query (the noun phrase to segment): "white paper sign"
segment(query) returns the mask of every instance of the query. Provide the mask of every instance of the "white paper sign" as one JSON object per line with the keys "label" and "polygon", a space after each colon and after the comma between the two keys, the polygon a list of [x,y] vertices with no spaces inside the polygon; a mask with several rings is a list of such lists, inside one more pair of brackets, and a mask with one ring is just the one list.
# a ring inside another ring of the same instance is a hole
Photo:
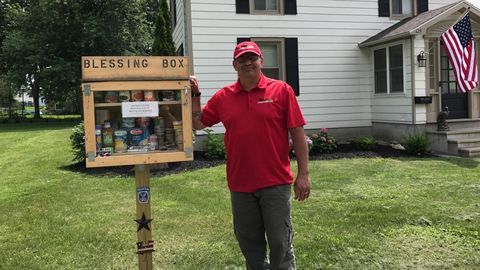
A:
{"label": "white paper sign", "polygon": [[159,116],[159,109],[158,102],[154,101],[155,102],[122,102],[122,116],[123,118],[132,117],[155,117]]}

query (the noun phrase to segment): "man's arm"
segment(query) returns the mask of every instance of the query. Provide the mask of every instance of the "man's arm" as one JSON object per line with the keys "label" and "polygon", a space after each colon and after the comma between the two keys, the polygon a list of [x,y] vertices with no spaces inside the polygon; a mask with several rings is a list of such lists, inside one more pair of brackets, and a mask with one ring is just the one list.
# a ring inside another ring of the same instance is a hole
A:
{"label": "man's arm", "polygon": [[298,127],[289,129],[292,140],[298,167],[297,177],[294,184],[295,200],[302,201],[308,198],[310,194],[311,185],[309,177],[308,162],[308,147],[303,127],[302,126]]}
{"label": "man's arm", "polygon": [[201,112],[200,95],[200,91],[198,86],[198,82],[195,76],[190,76],[190,83],[192,94],[192,125],[194,130],[200,130],[206,127],[201,121],[201,116],[202,110]]}

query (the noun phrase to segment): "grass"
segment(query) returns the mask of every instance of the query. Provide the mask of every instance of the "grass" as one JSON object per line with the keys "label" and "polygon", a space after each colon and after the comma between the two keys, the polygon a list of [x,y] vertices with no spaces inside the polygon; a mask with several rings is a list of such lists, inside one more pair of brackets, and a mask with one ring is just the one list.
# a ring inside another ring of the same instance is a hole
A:
{"label": "grass", "polygon": [[[480,269],[480,169],[478,161],[461,158],[430,158],[374,159],[355,158],[312,162],[310,167],[313,189],[310,200],[303,203],[293,203],[293,220],[295,228],[295,250],[299,269]],[[68,169],[72,158],[68,139],[73,123],[24,123],[20,124],[0,124],[0,178],[0,269],[137,269],[135,210],[135,186],[133,177],[101,177],[74,172]],[[153,221],[152,227],[156,250],[153,254],[154,269],[243,269],[243,261],[232,231],[229,196],[225,181],[225,166],[212,168],[151,179]]]}

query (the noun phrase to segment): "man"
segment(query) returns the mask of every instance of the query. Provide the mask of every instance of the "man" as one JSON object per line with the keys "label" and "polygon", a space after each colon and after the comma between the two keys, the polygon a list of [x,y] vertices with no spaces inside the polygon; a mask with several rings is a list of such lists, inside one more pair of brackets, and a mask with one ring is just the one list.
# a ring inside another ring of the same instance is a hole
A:
{"label": "man", "polygon": [[[308,198],[311,186],[308,171],[308,149],[303,128],[305,122],[292,89],[287,83],[265,77],[261,71],[263,60],[261,50],[255,42],[246,41],[235,46],[233,66],[238,75],[238,80],[215,93],[202,110],[200,106],[200,93],[197,80],[193,75],[190,79],[192,93],[193,127],[197,130],[222,122],[226,129],[224,140],[227,154],[227,180],[231,195],[234,230],[242,252],[245,257],[247,269],[296,269],[292,245],[293,233],[290,211],[290,185],[294,182],[295,199],[302,201]],[[290,169],[289,148],[289,132],[292,139],[298,163],[298,171],[295,183]],[[270,252],[268,260],[266,254],[267,240]]]}

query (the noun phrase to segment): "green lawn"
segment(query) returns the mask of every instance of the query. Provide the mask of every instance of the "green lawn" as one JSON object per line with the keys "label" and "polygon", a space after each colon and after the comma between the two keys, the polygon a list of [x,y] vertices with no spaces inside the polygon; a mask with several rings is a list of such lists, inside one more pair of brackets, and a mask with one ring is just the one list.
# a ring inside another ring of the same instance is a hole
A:
{"label": "green lawn", "polygon": [[[296,234],[294,242],[298,269],[480,269],[480,167],[477,160],[456,158],[366,159],[359,158],[311,162],[310,169],[313,189],[310,200],[303,203],[293,203],[293,217]],[[97,177],[67,170],[72,158],[68,139],[72,126],[67,123],[27,123],[19,125],[0,123],[0,265],[0,269],[137,269],[135,207],[135,186],[133,177]],[[225,181],[225,166],[162,177],[152,177],[151,181],[153,222],[152,226],[155,243],[154,269],[243,269],[242,257],[232,234],[229,195]]]}

